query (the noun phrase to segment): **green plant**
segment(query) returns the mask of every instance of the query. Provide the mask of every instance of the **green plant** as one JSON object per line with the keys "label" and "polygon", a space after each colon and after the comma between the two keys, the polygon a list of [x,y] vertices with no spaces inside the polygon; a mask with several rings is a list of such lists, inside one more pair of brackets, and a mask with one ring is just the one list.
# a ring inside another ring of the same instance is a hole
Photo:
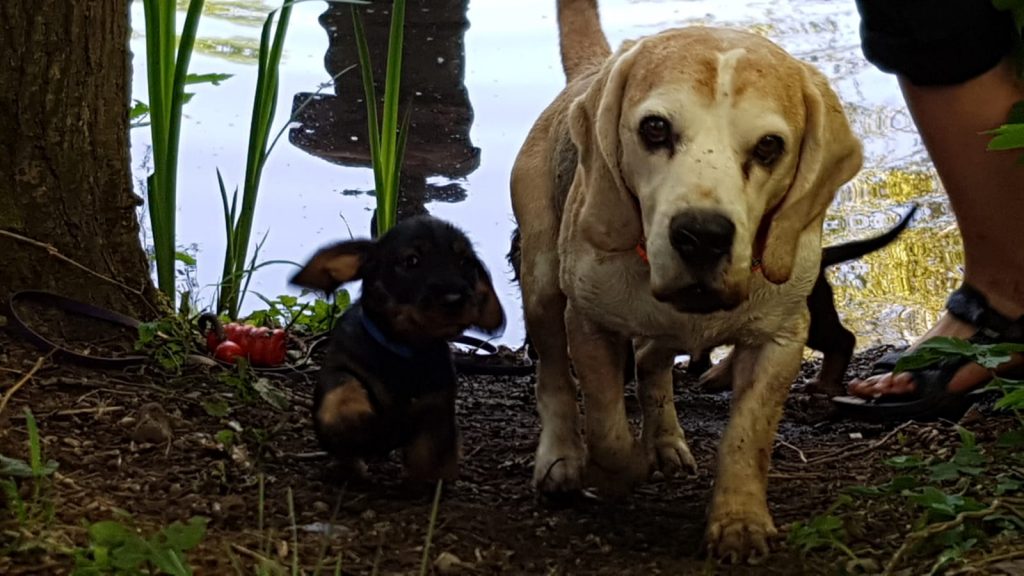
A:
{"label": "green plant", "polygon": [[175,576],[189,576],[193,573],[187,562],[185,553],[198,545],[204,537],[208,519],[203,517],[193,517],[186,523],[176,522],[150,536],[142,536],[135,530],[115,521],[103,521],[92,524],[88,529],[90,542],[88,549],[76,551],[76,563],[75,576],[90,576],[104,574],[151,574],[160,573]]}
{"label": "green plant", "polygon": [[[137,99],[133,99],[132,105],[129,111],[129,116],[130,128],[132,129],[150,126],[150,116],[151,110],[148,104]],[[190,74],[186,75],[185,85],[191,85],[208,83],[217,86],[223,81],[232,77],[232,74],[217,73],[199,74]],[[195,94],[186,92],[183,96],[182,105],[187,104]]]}
{"label": "green plant", "polygon": [[249,314],[247,321],[256,325],[281,326],[287,329],[296,329],[313,334],[328,332],[333,326],[334,322],[350,306],[350,296],[346,290],[339,290],[334,295],[333,302],[318,298],[310,302],[300,302],[297,296],[281,295],[274,299],[269,299],[258,294],[256,295],[267,305],[267,309],[255,311]]}
{"label": "green plant", "polygon": [[[1004,150],[1024,148],[1024,101],[1020,101],[1013,107],[1005,124],[987,133],[993,136],[988,146],[988,150]],[[1024,78],[1024,38],[1020,34],[1024,28],[1024,0],[992,0],[992,4],[999,10],[1009,11],[1013,16],[1018,34],[1015,50],[1019,77]]]}
{"label": "green plant", "polygon": [[965,358],[990,370],[993,374],[988,387],[1002,391],[1003,396],[996,404],[997,408],[1014,412],[1024,427],[1024,380],[1014,380],[1000,377],[994,374],[996,368],[1012,359],[1015,354],[1024,354],[1024,344],[1006,343],[984,344],[975,344],[958,338],[936,337],[923,343],[912,352],[901,357],[895,368],[897,372],[930,366],[946,358]]}
{"label": "green plant", "polygon": [[144,16],[146,32],[146,50],[150,123],[154,170],[147,180],[148,208],[153,236],[158,284],[161,291],[172,301],[175,296],[175,267],[176,181],[182,107],[185,101],[185,87],[188,77],[188,69],[204,0],[190,0],[184,25],[176,47],[176,3],[157,0],[144,0]]}
{"label": "green plant", "polygon": [[405,0],[393,0],[385,78],[383,105],[378,123],[377,101],[368,46],[361,18],[356,8],[352,7],[354,28],[367,107],[369,144],[374,175],[377,212],[377,235],[382,235],[394,225],[396,218],[400,175],[409,124],[411,107],[407,107],[405,117],[399,127],[399,95],[402,61]]}
{"label": "green plant", "polygon": [[[252,227],[261,176],[267,157],[267,147],[270,129],[274,118],[279,86],[279,67],[293,3],[285,1],[279,8],[268,15],[262,29],[257,69],[257,78],[249,136],[248,149],[241,206],[238,206],[237,187],[230,202],[224,184],[218,170],[218,179],[223,205],[227,238],[220,291],[218,298],[217,309],[228,313],[231,318],[236,318],[238,313],[240,288]],[[277,17],[277,27],[273,27],[275,13]]]}
{"label": "green plant", "polygon": [[136,350],[148,352],[166,370],[176,373],[180,371],[188,355],[199,349],[196,342],[197,334],[194,328],[194,323],[187,317],[179,314],[165,317],[154,321],[141,323],[138,328],[139,335],[135,345]]}
{"label": "green plant", "polygon": [[[23,460],[0,455],[0,490],[17,523],[23,526],[39,520],[49,521],[53,514],[52,502],[41,499],[45,480],[57,470],[59,464],[52,460],[43,462],[41,440],[37,423],[30,409],[25,408],[24,412],[29,444],[29,458],[27,462]],[[30,480],[32,484],[31,496],[27,501],[22,497],[17,482]]]}
{"label": "green plant", "polygon": [[[285,1],[279,8],[269,13],[263,25],[257,64],[257,79],[250,127],[246,165],[240,204],[238,186],[229,195],[221,173],[217,170],[218,189],[221,196],[226,236],[225,253],[217,300],[217,310],[236,320],[252,273],[262,266],[281,263],[297,265],[293,262],[283,261],[264,262],[257,265],[258,245],[248,266],[246,262],[262,173],[269,155],[291,121],[313,100],[315,95],[308,98],[293,111],[292,115],[271,142],[269,138],[275,114],[279,88],[279,69],[293,5],[307,0]],[[328,2],[365,3],[360,0],[327,0]],[[334,75],[332,82],[353,68],[349,67]],[[277,26],[272,27],[277,14]]]}
{"label": "green plant", "polygon": [[823,514],[813,518],[807,523],[797,522],[792,525],[786,541],[800,550],[803,556],[814,550],[827,549],[834,549],[839,550],[852,559],[857,560],[857,556],[844,542],[846,538],[846,530],[842,519],[834,514],[837,509],[852,502],[852,497],[844,494]]}

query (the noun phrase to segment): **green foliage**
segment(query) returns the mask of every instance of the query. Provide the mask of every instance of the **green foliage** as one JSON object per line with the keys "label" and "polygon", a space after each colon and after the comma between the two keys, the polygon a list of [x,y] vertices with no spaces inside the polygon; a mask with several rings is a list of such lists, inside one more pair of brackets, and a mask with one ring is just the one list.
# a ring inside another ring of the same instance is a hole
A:
{"label": "green foliage", "polygon": [[[43,490],[48,487],[47,478],[57,470],[59,464],[52,460],[43,462],[42,445],[37,423],[30,409],[25,408],[24,412],[28,436],[29,452],[28,461],[0,455],[0,491],[9,509],[13,514],[13,518],[21,527],[27,527],[31,523],[41,522],[45,523],[52,519],[54,511],[52,501],[44,497]],[[19,481],[31,481],[31,497],[26,501],[19,490]]]}
{"label": "green foliage", "polygon": [[[993,371],[1002,364],[1011,360],[1013,355],[1024,353],[1024,344],[1008,343],[984,344],[975,344],[958,338],[936,337],[925,342],[912,352],[902,356],[896,366],[895,372],[924,368],[950,358],[965,358]],[[1024,380],[1014,380],[993,376],[992,381],[988,384],[989,388],[1001,390],[1004,396],[995,404],[997,408],[1019,412],[1024,408]]]}
{"label": "green foliage", "polygon": [[[176,7],[174,3],[157,0],[144,0],[147,70],[149,94],[149,125],[151,130],[154,170],[147,180],[148,208],[152,230],[159,289],[170,299],[175,298],[175,246],[177,169],[182,107],[186,101],[185,86],[189,81],[188,70],[204,0],[190,0],[180,39],[176,38]],[[143,110],[136,105],[133,114],[142,114]]]}
{"label": "green foliage", "polygon": [[[225,312],[232,318],[237,318],[240,301],[242,278],[246,260],[261,178],[267,157],[267,147],[271,126],[274,118],[279,88],[279,68],[293,3],[284,1],[281,7],[268,15],[262,30],[257,70],[257,79],[250,128],[246,167],[240,208],[236,188],[229,204],[225,185],[218,170],[218,181],[222,199],[227,237],[220,290],[217,307],[218,311]],[[276,30],[273,26],[275,13],[277,18]]]}
{"label": "green foliage", "polygon": [[135,575],[160,573],[175,576],[189,576],[193,573],[186,560],[185,553],[198,545],[204,537],[208,518],[194,517],[186,523],[176,522],[148,537],[140,535],[137,531],[115,521],[102,521],[91,525],[88,530],[90,541],[88,549],[76,551],[76,563],[75,576],[91,576],[105,574]]}
{"label": "green foliage", "polygon": [[852,559],[856,560],[857,556],[844,542],[847,536],[843,520],[834,514],[838,508],[852,503],[853,499],[848,495],[844,494],[822,515],[814,517],[808,523],[796,522],[791,528],[787,540],[790,545],[799,549],[803,556],[814,550],[825,550],[832,549],[839,550]]}
{"label": "green foliage", "polygon": [[[970,561],[968,554],[983,548],[989,550],[995,540],[1011,541],[1024,531],[1024,518],[1015,507],[999,508],[995,499],[1016,500],[1024,487],[1024,472],[1010,462],[1024,441],[1024,437],[1015,431],[1001,437],[992,445],[980,447],[974,434],[965,428],[957,427],[960,442],[950,458],[939,458],[917,454],[893,456],[884,463],[902,474],[879,486],[852,486],[844,489],[844,497],[866,497],[879,500],[874,506],[866,503],[858,508],[861,514],[872,515],[874,509],[907,513],[916,517],[911,530],[898,541],[910,546],[893,557],[903,559],[906,554],[929,559],[932,575],[955,564]],[[844,500],[839,502],[823,514],[804,524],[794,524],[788,542],[806,554],[812,551],[839,550],[852,558],[858,557],[847,530],[850,519],[838,509]],[[871,541],[867,547],[872,548],[878,543]]]}
{"label": "green foliage", "polygon": [[[1024,148],[1024,101],[1015,104],[1005,124],[989,132],[993,137],[988,146],[988,150],[1003,150]],[[1000,10],[1011,11],[1019,34],[1017,40],[1015,50],[1019,77],[1024,78],[1024,39],[1021,38],[1020,33],[1024,27],[1024,0],[992,0],[993,5]]]}
{"label": "green foliage", "polygon": [[350,305],[350,294],[344,290],[340,290],[335,293],[333,303],[319,298],[311,302],[300,302],[297,296],[281,295],[272,300],[257,294],[269,308],[264,310],[254,311],[248,316],[247,321],[255,325],[280,326],[315,334],[326,332],[332,328],[335,320],[339,318]]}
{"label": "green foliage", "polygon": [[176,373],[180,372],[188,355],[198,350],[194,325],[189,319],[179,315],[175,315],[140,324],[138,329],[139,335],[134,347],[138,351],[142,351],[154,357],[164,370]]}
{"label": "green foliage", "polygon": [[1003,363],[1009,361],[1014,353],[1024,352],[1024,344],[1003,343],[993,344],[975,344],[962,339],[945,337],[935,337],[926,341],[911,352],[901,356],[895,368],[896,372],[919,369],[931,366],[945,359],[951,358],[966,357],[989,369],[994,369]]}
{"label": "green foliage", "polygon": [[[294,111],[292,116],[271,142],[270,133],[275,115],[279,89],[279,69],[293,5],[305,0],[285,1],[278,9],[270,12],[263,23],[257,66],[257,79],[249,135],[247,158],[241,198],[237,185],[230,194],[218,168],[217,173],[218,187],[221,198],[226,237],[225,253],[217,300],[217,311],[228,315],[229,319],[237,319],[252,273],[261,266],[279,263],[295,263],[278,261],[256,264],[259,245],[255,248],[253,257],[246,267],[246,263],[263,169],[274,146],[290,122],[313,98],[309,98]],[[363,3],[359,0],[327,0],[328,2]],[[349,68],[336,75],[334,79],[347,72]],[[276,27],[272,26],[277,15]]]}
{"label": "green foliage", "polygon": [[406,113],[399,127],[399,99],[404,32],[405,0],[394,0],[392,8],[382,110],[378,122],[377,100],[368,46],[361,17],[356,8],[352,8],[354,28],[367,109],[370,152],[374,174],[377,209],[377,236],[382,235],[394,225],[396,218],[401,166],[403,160],[409,124],[411,107],[407,107]]}
{"label": "green foliage", "polygon": [[253,401],[256,397],[256,392],[252,384],[256,381],[256,376],[245,357],[239,357],[234,365],[233,369],[220,372],[217,377],[221,383],[234,389],[238,396],[239,400],[246,402]]}

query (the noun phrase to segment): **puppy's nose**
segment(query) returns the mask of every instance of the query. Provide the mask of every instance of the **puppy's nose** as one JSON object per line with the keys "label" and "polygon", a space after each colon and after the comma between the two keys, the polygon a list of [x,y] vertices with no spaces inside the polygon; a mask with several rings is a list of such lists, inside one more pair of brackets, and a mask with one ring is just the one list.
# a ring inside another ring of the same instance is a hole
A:
{"label": "puppy's nose", "polygon": [[670,243],[684,261],[697,265],[711,265],[720,261],[730,254],[735,234],[735,225],[730,219],[720,213],[710,210],[688,210],[674,216],[670,221],[669,232]]}

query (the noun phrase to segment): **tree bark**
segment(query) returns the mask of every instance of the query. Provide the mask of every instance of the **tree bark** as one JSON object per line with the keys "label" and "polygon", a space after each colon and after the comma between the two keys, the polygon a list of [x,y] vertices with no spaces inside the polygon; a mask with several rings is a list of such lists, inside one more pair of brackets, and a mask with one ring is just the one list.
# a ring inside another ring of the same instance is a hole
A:
{"label": "tree bark", "polygon": [[[131,66],[129,44],[129,3],[124,0],[1,0],[0,5],[0,305],[15,291],[28,288],[45,289],[140,317],[151,317],[155,292],[141,245],[137,210],[141,200],[133,193],[129,147],[129,103]],[[67,263],[31,242],[12,238],[10,233],[41,242],[98,274],[126,285],[127,289]]]}

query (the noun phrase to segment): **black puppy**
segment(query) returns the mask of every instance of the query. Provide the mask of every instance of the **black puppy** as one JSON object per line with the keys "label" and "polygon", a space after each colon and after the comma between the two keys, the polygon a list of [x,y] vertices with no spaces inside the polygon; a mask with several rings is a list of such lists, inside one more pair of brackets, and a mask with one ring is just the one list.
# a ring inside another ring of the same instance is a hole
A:
{"label": "black puppy", "polygon": [[[810,323],[807,346],[823,353],[822,365],[816,382],[809,385],[811,390],[834,396],[843,395],[845,391],[842,380],[853,354],[856,343],[856,336],[843,326],[835,306],[833,290],[824,271],[830,266],[856,259],[883,248],[892,242],[903,232],[918,209],[917,205],[913,205],[892,228],[877,236],[823,248],[820,271],[808,300]],[[711,368],[710,350],[693,352],[686,371],[699,376]],[[518,228],[513,233],[510,250],[507,257],[513,269],[514,278],[518,283],[520,266],[520,238]],[[632,345],[630,347],[625,377],[628,382],[633,377]],[[524,345],[533,358],[528,333]],[[709,392],[722,391],[705,384],[704,389]]]}
{"label": "black puppy", "polygon": [[345,464],[361,471],[364,458],[381,456],[401,447],[408,476],[415,479],[452,479],[457,475],[459,443],[455,414],[456,378],[448,341],[472,325],[492,333],[504,327],[504,314],[487,272],[464,233],[452,225],[427,215],[403,220],[376,241],[358,240],[344,242],[320,249],[292,280],[295,285],[331,292],[345,282],[362,279],[362,297],[341,316],[334,330],[314,394],[313,418],[315,430],[321,446]]}

